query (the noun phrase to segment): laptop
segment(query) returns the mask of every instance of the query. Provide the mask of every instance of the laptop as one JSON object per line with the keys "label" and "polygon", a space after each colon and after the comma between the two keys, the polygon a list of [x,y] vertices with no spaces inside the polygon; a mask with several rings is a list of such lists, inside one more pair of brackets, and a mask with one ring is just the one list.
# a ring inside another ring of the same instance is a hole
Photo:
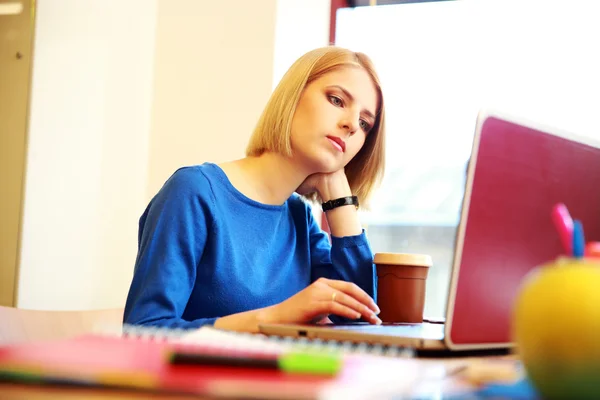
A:
{"label": "laptop", "polygon": [[456,236],[453,262],[444,323],[394,324],[371,325],[366,323],[354,323],[335,325],[264,324],[259,326],[261,332],[268,335],[300,337],[378,345],[410,347],[420,350],[465,350],[510,349],[514,344],[511,334],[511,317],[513,304],[524,276],[535,267],[554,259],[564,252],[551,218],[551,210],[556,203],[564,203],[573,217],[582,221],[587,241],[600,240],[600,144],[588,138],[576,137],[567,133],[539,126],[531,122],[488,111],[483,111],[478,114],[471,156],[469,163],[461,214]]}

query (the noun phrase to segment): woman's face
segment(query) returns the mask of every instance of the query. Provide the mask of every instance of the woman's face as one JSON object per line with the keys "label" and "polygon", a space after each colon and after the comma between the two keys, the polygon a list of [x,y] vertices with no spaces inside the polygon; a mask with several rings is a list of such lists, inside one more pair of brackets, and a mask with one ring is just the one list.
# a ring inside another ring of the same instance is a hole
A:
{"label": "woman's face", "polygon": [[341,67],[322,76],[305,87],[292,120],[291,135],[291,143],[294,157],[300,161],[313,173],[331,173],[343,168],[361,149],[375,121],[375,117],[378,106],[378,94],[376,87],[368,74],[362,67]]}

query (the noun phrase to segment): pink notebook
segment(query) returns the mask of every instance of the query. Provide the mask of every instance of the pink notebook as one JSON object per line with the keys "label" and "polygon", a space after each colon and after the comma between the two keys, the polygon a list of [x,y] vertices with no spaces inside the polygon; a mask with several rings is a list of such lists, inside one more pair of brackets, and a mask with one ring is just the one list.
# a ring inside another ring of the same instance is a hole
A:
{"label": "pink notebook", "polygon": [[[272,355],[285,351],[285,346],[270,346],[264,341],[249,339],[247,335],[231,341],[225,337],[207,336],[181,340],[93,335],[88,335],[66,340],[0,347],[0,380],[47,384],[83,385],[199,395],[232,398],[244,397],[310,399],[317,398],[323,391],[337,388],[363,390],[374,382],[398,383],[399,373],[409,382],[421,376],[422,371],[413,359],[376,357],[363,355],[344,356],[344,366],[338,376],[325,376],[287,373],[275,370],[219,366],[173,365],[168,362],[168,354],[174,349],[196,351],[219,349],[229,354]],[[444,374],[444,368],[437,365],[436,374]],[[236,337],[234,333],[229,338]]]}

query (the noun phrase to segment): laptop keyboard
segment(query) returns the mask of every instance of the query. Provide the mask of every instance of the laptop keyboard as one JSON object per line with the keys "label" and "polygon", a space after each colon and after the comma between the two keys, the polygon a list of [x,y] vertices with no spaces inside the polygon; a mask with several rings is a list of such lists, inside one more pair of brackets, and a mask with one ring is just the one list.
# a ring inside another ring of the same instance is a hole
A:
{"label": "laptop keyboard", "polygon": [[331,328],[338,330],[349,330],[368,334],[392,336],[419,337],[430,339],[442,339],[444,334],[444,324],[390,324],[374,325],[366,323],[350,323],[348,324],[342,324],[332,325]]}

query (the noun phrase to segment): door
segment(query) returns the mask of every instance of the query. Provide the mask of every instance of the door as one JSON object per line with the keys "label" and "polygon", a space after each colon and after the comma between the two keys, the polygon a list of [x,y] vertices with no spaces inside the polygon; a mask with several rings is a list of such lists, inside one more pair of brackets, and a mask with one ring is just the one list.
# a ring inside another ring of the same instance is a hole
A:
{"label": "door", "polygon": [[16,1],[0,0],[0,306],[14,306],[16,295],[16,281],[18,277],[18,262],[20,231],[23,196],[25,160],[26,154],[29,95],[32,61],[32,43],[34,24],[34,12],[35,0],[24,0]]}

